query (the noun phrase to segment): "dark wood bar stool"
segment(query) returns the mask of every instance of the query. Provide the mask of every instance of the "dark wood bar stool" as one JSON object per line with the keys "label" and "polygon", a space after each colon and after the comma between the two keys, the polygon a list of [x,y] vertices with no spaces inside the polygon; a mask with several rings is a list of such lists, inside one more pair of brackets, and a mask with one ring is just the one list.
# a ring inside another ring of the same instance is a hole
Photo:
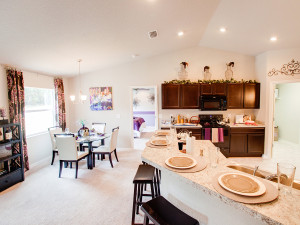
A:
{"label": "dark wood bar stool", "polygon": [[183,212],[168,201],[167,201],[164,197],[160,196],[156,198],[151,200],[146,203],[142,204],[141,210],[145,213],[144,220],[144,225],[148,225],[149,224],[149,220],[153,222],[156,225],[199,225],[199,222],[185,213]]}
{"label": "dark wood bar stool", "polygon": [[[132,223],[130,224],[134,225],[135,223],[135,214],[139,214],[139,207],[143,204],[142,200],[143,196],[148,196],[152,197],[152,200],[155,196],[155,187],[154,189],[155,183],[155,168],[149,165],[139,165],[138,169],[135,176],[133,180],[134,186],[133,204],[132,213]],[[151,193],[149,194],[145,194],[144,191],[144,185],[146,185],[148,184],[150,185]]]}
{"label": "dark wood bar stool", "polygon": [[[159,169],[155,168],[154,186],[155,190],[155,197],[161,196],[160,195],[160,185],[161,175],[161,171]],[[147,162],[142,161],[143,165],[150,165],[146,163]],[[144,185],[144,189],[146,192],[146,189],[147,185]]]}

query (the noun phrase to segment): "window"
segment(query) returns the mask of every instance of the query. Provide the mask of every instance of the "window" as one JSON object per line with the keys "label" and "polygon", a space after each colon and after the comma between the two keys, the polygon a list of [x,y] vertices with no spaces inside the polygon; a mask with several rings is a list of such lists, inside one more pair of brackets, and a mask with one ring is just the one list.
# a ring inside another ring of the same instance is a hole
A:
{"label": "window", "polygon": [[49,127],[55,126],[55,96],[54,89],[37,88],[29,87],[25,87],[25,113],[26,135],[28,136],[38,134],[47,131]]}

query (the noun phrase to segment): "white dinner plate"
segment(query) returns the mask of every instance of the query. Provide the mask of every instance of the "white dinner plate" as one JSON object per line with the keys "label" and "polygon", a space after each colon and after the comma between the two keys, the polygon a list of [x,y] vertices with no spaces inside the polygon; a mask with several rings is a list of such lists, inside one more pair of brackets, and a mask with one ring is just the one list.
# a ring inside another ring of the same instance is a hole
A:
{"label": "white dinner plate", "polygon": [[191,157],[185,156],[174,156],[172,157],[168,157],[170,158],[166,159],[165,163],[170,167],[178,169],[188,169],[193,167],[197,165],[197,161]]}
{"label": "white dinner plate", "polygon": [[259,196],[265,193],[266,189],[265,185],[260,181],[252,176],[238,173],[226,173],[221,175],[218,179],[219,184],[225,189],[233,193],[245,196]]}

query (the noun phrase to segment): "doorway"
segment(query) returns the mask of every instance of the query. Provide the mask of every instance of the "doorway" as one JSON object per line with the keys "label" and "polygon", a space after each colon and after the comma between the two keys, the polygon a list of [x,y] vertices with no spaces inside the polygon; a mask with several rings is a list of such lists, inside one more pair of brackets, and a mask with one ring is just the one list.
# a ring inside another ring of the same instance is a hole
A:
{"label": "doorway", "polygon": [[131,134],[132,132],[132,146],[136,149],[144,149],[146,143],[150,138],[158,127],[158,115],[157,86],[136,86],[130,87],[131,105],[130,103],[131,110],[131,114],[130,116],[133,121],[132,129]]}
{"label": "doorway", "polygon": [[272,160],[277,162],[282,161],[290,162],[300,169],[300,106],[300,102],[297,97],[300,96],[300,82],[295,82],[293,83],[279,83],[275,84],[274,96],[275,100],[274,105],[274,114],[273,121],[274,125],[273,136]]}

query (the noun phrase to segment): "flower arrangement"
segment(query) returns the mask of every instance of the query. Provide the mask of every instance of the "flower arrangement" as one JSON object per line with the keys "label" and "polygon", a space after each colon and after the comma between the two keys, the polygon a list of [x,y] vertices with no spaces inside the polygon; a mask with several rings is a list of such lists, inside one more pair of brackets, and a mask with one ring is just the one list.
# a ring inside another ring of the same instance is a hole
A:
{"label": "flower arrangement", "polygon": [[82,119],[78,121],[78,124],[82,126],[83,127],[85,127],[85,125],[87,122],[88,121]]}
{"label": "flower arrangement", "polygon": [[243,79],[240,81],[236,80],[233,78],[230,80],[223,80],[225,79],[217,80],[200,80],[196,81],[186,80],[179,80],[175,79],[170,81],[164,81],[164,84],[199,84],[197,83],[201,84],[203,83],[204,84],[221,83],[257,83],[257,81],[255,80],[243,80]]}

